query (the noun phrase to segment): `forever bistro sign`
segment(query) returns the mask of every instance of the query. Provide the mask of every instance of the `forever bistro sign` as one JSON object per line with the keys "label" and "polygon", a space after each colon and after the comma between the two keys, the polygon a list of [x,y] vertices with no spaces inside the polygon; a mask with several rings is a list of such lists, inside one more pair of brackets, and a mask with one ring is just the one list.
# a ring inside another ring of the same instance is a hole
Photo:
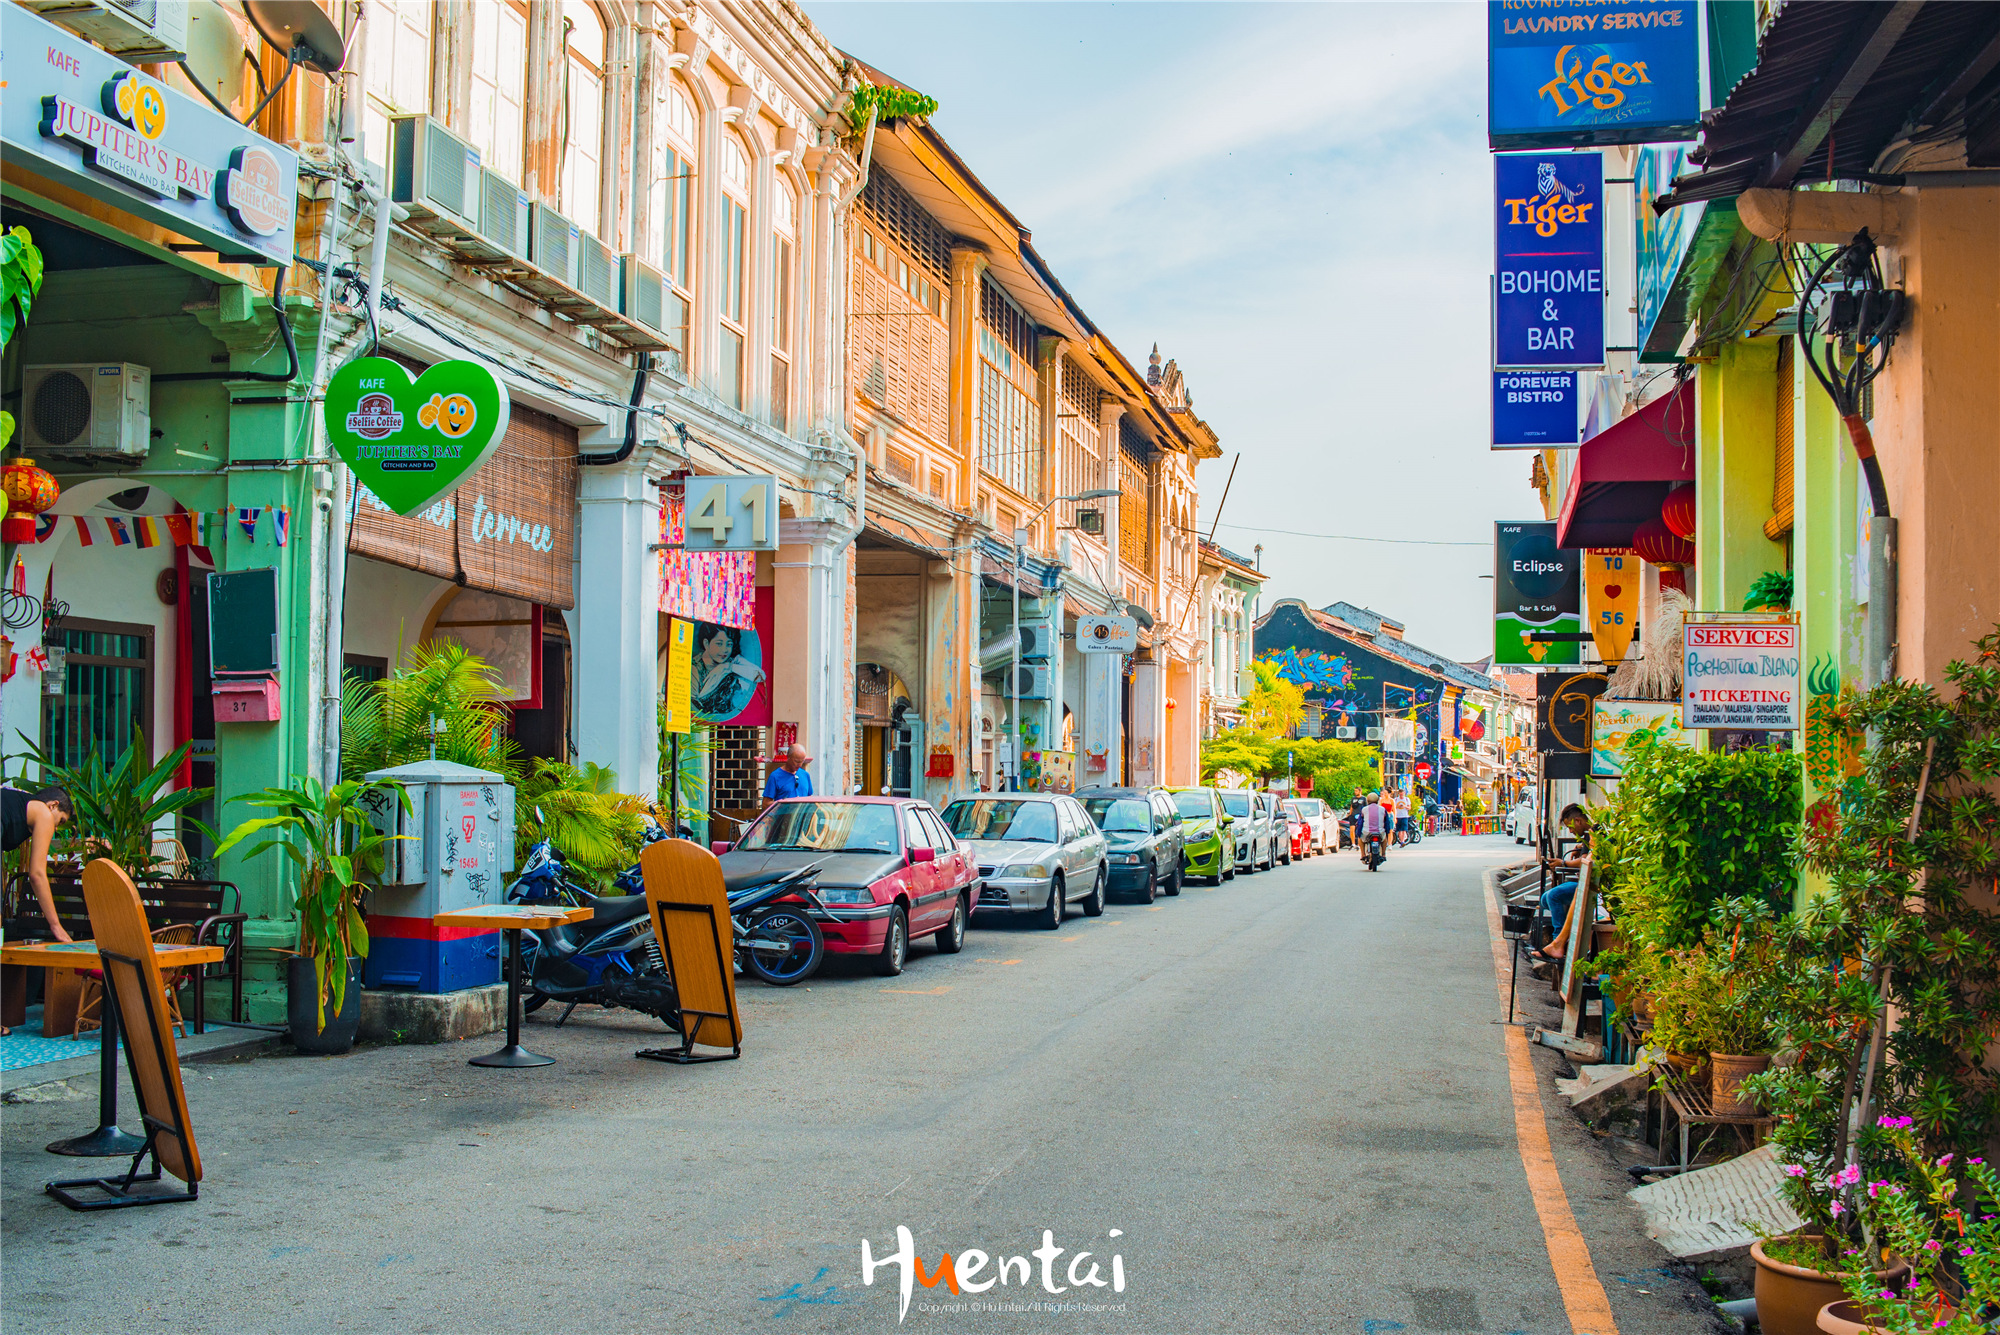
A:
{"label": "forever bistro sign", "polygon": [[214,248],[223,261],[279,265],[293,262],[298,156],[15,4],[0,5],[0,52],[5,52],[6,96],[0,103],[0,137],[9,161]]}

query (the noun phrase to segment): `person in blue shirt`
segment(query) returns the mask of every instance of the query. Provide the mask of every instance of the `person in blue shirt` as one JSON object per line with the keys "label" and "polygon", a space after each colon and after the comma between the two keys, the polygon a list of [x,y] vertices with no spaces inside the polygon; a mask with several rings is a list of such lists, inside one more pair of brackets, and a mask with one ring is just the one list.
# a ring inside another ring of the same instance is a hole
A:
{"label": "person in blue shirt", "polygon": [[810,796],[814,793],[811,777],[804,768],[811,763],[811,758],[802,746],[794,745],[789,748],[779,767],[771,772],[765,784],[763,795],[767,803],[789,798]]}

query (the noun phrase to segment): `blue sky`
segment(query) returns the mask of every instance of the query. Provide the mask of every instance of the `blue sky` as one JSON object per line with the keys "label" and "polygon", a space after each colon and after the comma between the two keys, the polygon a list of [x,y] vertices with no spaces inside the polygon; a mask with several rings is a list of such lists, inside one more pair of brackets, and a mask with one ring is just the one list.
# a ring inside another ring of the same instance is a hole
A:
{"label": "blue sky", "polygon": [[[1197,410],[1221,436],[1225,457],[1201,467],[1204,532],[1213,520],[1233,454],[1242,455],[1216,538],[1246,556],[1262,542],[1267,596],[1363,603],[1405,622],[1410,640],[1470,660],[1491,649],[1491,522],[1539,516],[1527,484],[1530,456],[1487,449],[1490,167],[1484,138],[1484,7],[1475,4],[1045,3],[885,3],[808,0],[809,13],[835,44],[941,101],[933,123],[1022,221],[1067,288],[1137,366],[1155,343],[1185,371]],[[1341,541],[1253,529],[1466,543],[1441,547]]]}

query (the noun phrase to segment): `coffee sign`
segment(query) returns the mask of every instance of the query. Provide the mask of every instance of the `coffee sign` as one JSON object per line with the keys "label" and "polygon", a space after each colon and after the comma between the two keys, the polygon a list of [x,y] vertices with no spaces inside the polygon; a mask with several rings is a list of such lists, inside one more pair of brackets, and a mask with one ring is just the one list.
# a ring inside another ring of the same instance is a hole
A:
{"label": "coffee sign", "polygon": [[8,161],[214,249],[221,260],[271,265],[293,263],[298,155],[18,5],[0,5],[0,50],[5,50],[6,96],[0,100],[0,138]]}
{"label": "coffee sign", "polygon": [[491,459],[505,434],[512,406],[505,386],[485,367],[466,360],[434,364],[413,381],[404,365],[387,358],[365,356],[336,370],[328,385],[324,407],[327,435],[334,449],[352,468],[358,481],[398,515],[413,515],[450,493]]}

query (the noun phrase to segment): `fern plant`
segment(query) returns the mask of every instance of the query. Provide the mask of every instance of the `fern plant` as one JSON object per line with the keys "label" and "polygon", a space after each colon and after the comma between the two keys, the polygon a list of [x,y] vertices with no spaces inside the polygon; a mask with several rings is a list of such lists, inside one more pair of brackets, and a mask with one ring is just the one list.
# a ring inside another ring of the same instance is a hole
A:
{"label": "fern plant", "polygon": [[1752,584],[1746,595],[1743,606],[1743,611],[1754,611],[1768,608],[1791,609],[1795,585],[1794,576],[1791,572],[1767,571],[1760,575]]}

